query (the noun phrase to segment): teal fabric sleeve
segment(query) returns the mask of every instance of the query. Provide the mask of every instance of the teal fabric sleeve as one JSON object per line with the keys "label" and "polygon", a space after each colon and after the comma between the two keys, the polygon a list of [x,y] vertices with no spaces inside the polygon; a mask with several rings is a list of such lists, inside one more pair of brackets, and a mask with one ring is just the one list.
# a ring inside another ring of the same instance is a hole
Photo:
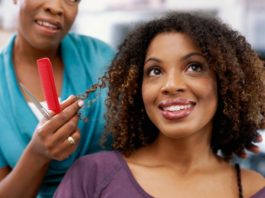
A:
{"label": "teal fabric sleeve", "polygon": [[8,164],[5,159],[3,155],[1,148],[0,150],[0,168],[3,168],[8,166]]}

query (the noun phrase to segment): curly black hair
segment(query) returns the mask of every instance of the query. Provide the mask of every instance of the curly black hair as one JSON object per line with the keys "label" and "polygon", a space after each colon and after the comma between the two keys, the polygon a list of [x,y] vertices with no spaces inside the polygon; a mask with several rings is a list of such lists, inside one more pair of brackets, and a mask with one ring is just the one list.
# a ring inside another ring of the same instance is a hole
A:
{"label": "curly black hair", "polygon": [[150,43],[158,34],[170,32],[179,32],[188,35],[201,50],[211,69],[215,72],[218,90],[218,105],[214,120],[211,143],[211,147],[214,152],[221,151],[224,157],[231,157],[233,153],[240,153],[254,141],[258,134],[257,130],[264,127],[263,122],[265,103],[264,69],[263,64],[256,53],[251,46],[239,32],[233,30],[227,25],[223,23],[219,19],[195,14],[174,12],[170,12],[165,16],[142,24],[129,34],[121,46],[108,71],[102,79],[103,83],[107,83],[109,87],[108,97],[106,101],[107,109],[106,117],[107,121],[107,131],[110,131],[113,138],[113,148],[120,151],[126,155],[128,155],[135,150],[151,143],[157,138],[159,131],[150,120],[145,112],[141,92],[141,88],[143,77],[143,69],[145,57]]}

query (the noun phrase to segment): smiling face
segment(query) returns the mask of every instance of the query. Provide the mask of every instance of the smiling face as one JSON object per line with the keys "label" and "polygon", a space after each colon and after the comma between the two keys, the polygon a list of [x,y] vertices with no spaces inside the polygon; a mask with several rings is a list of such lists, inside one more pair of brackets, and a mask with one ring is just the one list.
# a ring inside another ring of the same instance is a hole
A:
{"label": "smiling face", "polygon": [[26,42],[33,47],[37,49],[41,49],[48,50],[54,48],[58,46],[61,40],[70,29],[74,21],[77,14],[78,8],[78,2],[75,0],[18,0],[19,13],[18,14],[18,39],[23,42]]}
{"label": "smiling face", "polygon": [[143,101],[147,113],[150,119],[163,135],[174,139],[186,137],[194,134],[198,132],[208,133],[210,135],[212,128],[212,120],[217,108],[217,88],[214,74],[210,69],[200,50],[186,34],[171,32],[158,34],[152,41],[149,46],[145,60],[144,67],[144,72],[142,88]]}

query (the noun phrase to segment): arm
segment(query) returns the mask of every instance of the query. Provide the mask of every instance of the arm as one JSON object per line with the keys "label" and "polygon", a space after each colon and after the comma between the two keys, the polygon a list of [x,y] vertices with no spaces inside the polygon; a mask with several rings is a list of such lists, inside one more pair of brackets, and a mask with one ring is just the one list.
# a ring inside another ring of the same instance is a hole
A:
{"label": "arm", "polygon": [[[24,151],[20,159],[13,170],[7,167],[0,169],[0,197],[11,198],[16,198],[18,197],[23,198],[36,197],[39,188],[45,175],[51,160],[64,160],[76,149],[81,135],[77,129],[78,118],[77,113],[80,107],[74,97],[71,97],[60,106],[64,110],[59,114],[53,116],[50,120],[41,122],[37,127],[32,138],[32,139]],[[77,144],[71,144],[67,141],[67,137],[71,135],[75,140]]]}
{"label": "arm", "polygon": [[39,187],[48,167],[49,164],[50,163],[38,160],[39,156],[33,156],[30,152],[28,148],[27,148],[20,159],[15,168],[11,172],[11,169],[7,167],[0,169],[0,197],[12,198],[19,197],[23,198],[24,197],[36,197]]}

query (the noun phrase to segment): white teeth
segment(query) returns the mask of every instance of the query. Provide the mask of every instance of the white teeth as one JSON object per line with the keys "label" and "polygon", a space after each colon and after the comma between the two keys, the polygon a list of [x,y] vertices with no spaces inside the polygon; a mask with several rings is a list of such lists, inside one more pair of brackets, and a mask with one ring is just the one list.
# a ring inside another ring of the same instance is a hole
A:
{"label": "white teeth", "polygon": [[185,109],[191,108],[192,105],[190,104],[188,105],[177,105],[165,107],[164,106],[163,110],[170,111],[177,111]]}
{"label": "white teeth", "polygon": [[53,29],[58,29],[58,27],[46,21],[39,21],[38,19],[37,23],[42,26]]}

